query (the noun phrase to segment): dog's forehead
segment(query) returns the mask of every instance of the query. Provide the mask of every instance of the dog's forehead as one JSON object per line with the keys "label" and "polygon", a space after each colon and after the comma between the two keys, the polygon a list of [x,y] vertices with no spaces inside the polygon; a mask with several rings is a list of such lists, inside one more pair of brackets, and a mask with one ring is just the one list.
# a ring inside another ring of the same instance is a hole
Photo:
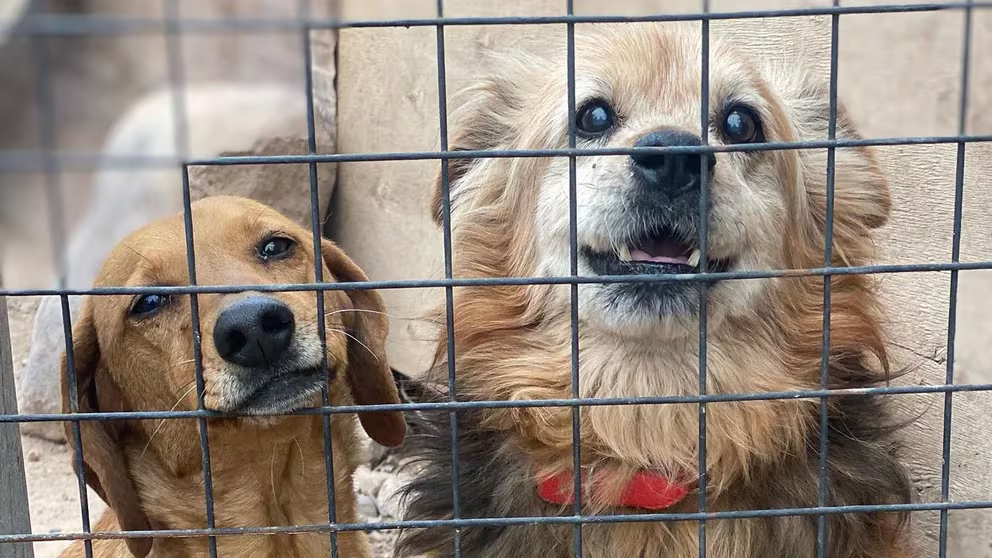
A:
{"label": "dog's forehead", "polygon": [[[676,70],[679,75],[701,75],[702,47],[702,34],[698,24],[684,22],[644,23],[591,25],[576,35],[576,60],[579,65],[586,64],[611,67],[626,74],[638,73],[660,77],[659,72]],[[732,39],[726,32],[719,33],[713,32],[709,37],[710,64],[728,61],[739,63],[747,58],[742,51],[734,47]]]}
{"label": "dog's forehead", "polygon": [[[105,262],[97,279],[97,286],[131,286],[155,283],[168,284],[185,284],[188,279],[186,222],[184,214],[177,214],[151,223],[132,233],[119,243]],[[198,273],[201,267],[200,263],[218,253],[222,253],[237,259],[238,254],[250,255],[253,248],[267,234],[279,233],[301,236],[301,227],[269,207],[247,199],[228,197],[214,197],[195,202],[191,207],[194,244]],[[308,244],[301,242],[301,249],[307,249]]]}
{"label": "dog's forehead", "polygon": [[152,223],[128,235],[115,247],[104,263],[96,281],[97,287],[131,286],[134,277],[144,270],[170,267],[174,261],[185,261],[186,255],[184,229],[182,219],[168,218]]}
{"label": "dog's forehead", "polygon": [[275,230],[290,232],[301,228],[297,224],[268,206],[245,198],[219,196],[200,200],[192,206],[195,240],[198,245],[201,238],[219,240],[224,237],[235,238],[241,236],[254,237],[260,232],[271,232]]}
{"label": "dog's forehead", "polygon": [[[586,62],[600,66],[610,66],[621,72],[634,72],[643,71],[649,74],[672,64],[683,63],[691,59],[697,60],[701,53],[701,36],[698,29],[694,29],[683,23],[635,23],[622,25],[615,24],[593,25],[576,35],[576,58],[578,63]],[[646,63],[650,63],[650,67],[642,67]]]}
{"label": "dog's forehead", "polygon": [[[607,89],[607,91],[588,91],[588,93],[608,94],[616,100],[631,105],[648,104],[654,107],[672,110],[698,107],[702,77],[702,36],[698,24],[677,22],[592,26],[576,40],[576,63],[581,75],[578,77],[579,87],[590,90]],[[711,91],[715,94],[745,88],[754,83],[760,76],[750,61],[729,42],[711,35],[709,58],[709,77]]]}

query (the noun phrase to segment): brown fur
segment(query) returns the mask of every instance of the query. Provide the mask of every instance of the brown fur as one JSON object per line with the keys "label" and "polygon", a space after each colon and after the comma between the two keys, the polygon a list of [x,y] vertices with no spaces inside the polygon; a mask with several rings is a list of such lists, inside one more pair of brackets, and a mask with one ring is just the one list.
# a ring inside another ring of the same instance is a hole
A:
{"label": "brown fur", "polygon": [[[566,159],[452,160],[450,166],[455,277],[518,277],[567,274]],[[529,285],[457,288],[454,300],[457,395],[463,400],[532,400],[571,397],[569,287]],[[823,266],[827,161],[823,150],[719,154],[710,189],[709,251],[738,258],[737,269],[799,269]],[[815,277],[720,282],[709,290],[707,367],[709,393],[772,392],[819,388],[821,363],[823,279]],[[708,511],[817,506],[819,403],[818,399],[709,403],[707,413]],[[628,147],[643,133],[664,125],[699,131],[699,27],[654,24],[584,27],[577,37],[577,100],[598,95],[611,99],[626,120],[605,146]],[[462,517],[520,516],[571,513],[539,502],[535,492],[537,474],[572,470],[572,414],[570,408],[530,408],[459,413]],[[598,299],[595,285],[580,289],[580,391],[583,398],[698,394],[698,320],[694,315],[640,321]],[[452,150],[566,148],[567,142],[564,55],[520,58],[463,92],[463,106],[452,114]],[[583,465],[619,470],[614,492],[636,469],[656,467],[693,483],[698,462],[698,405],[586,407],[580,412]],[[912,490],[896,456],[883,401],[862,397],[834,397],[830,402],[829,505],[907,503]],[[711,59],[711,112],[717,113],[726,99],[745,99],[760,112],[768,142],[826,139],[829,110],[827,91],[794,68],[764,67],[737,55],[725,42],[715,42]],[[848,275],[832,278],[830,345],[831,388],[869,387],[887,381],[889,366],[874,283],[867,277]],[[836,150],[833,266],[864,265],[873,256],[870,229],[883,225],[889,212],[889,189],[868,148]],[[814,556],[817,520],[807,517],[709,521],[707,557]],[[683,522],[604,524],[583,527],[585,556],[696,556],[698,524]],[[907,557],[905,514],[849,514],[828,517],[828,556],[840,558]],[[451,512],[448,416],[422,415],[431,434],[418,441],[420,454],[429,464],[410,488],[410,519],[446,518]],[[463,556],[572,556],[570,525],[462,529]],[[597,237],[582,224],[611,206],[602,199],[628,186],[623,173],[609,174],[624,158],[578,157],[579,241]],[[405,532],[399,555],[451,556],[450,530]],[[838,137],[858,137],[841,106],[837,123]],[[447,345],[442,335],[436,354],[438,374],[446,373]],[[696,511],[697,496],[693,494],[668,512]],[[593,500],[584,513],[622,511]]]}
{"label": "brown fur", "polygon": [[[143,321],[128,319],[132,296],[88,296],[73,331],[73,351],[80,412],[197,409],[189,296],[180,295],[158,315]],[[207,420],[216,526],[220,528],[326,524],[328,520],[323,431],[320,415],[216,419]],[[198,425],[195,419],[81,421],[86,482],[110,505],[94,530],[194,529],[207,527]],[[216,197],[193,204],[197,276],[200,285],[309,283],[315,279],[311,233],[267,207],[244,198]],[[389,327],[377,292],[329,291],[324,294],[328,365],[332,375],[329,394],[332,404],[399,402],[383,347]],[[188,284],[182,215],[152,223],[124,239],[107,260],[96,282],[96,287]],[[214,322],[222,309],[245,294],[202,294],[197,296],[201,323],[205,404],[208,409],[222,408],[229,389],[229,372],[210,340]],[[218,553],[227,556],[328,556],[330,543],[326,533],[218,537]],[[332,415],[331,429],[337,522],[356,522],[352,477],[359,443],[354,415]],[[207,537],[190,538],[118,539],[93,541],[95,557],[184,557],[209,555]],[[314,346],[316,324],[314,292],[270,293],[290,307],[296,317],[296,339]],[[321,253],[325,281],[365,281],[367,277],[330,241],[322,240]],[[367,432],[378,442],[395,446],[403,440],[404,426],[399,413],[366,413],[360,417]],[[298,241],[292,258],[262,263],[254,254],[256,244],[273,232]],[[369,557],[370,548],[363,532],[340,533],[339,550],[342,557]],[[69,409],[68,377],[63,356],[63,407]],[[77,541],[62,556],[84,556],[84,545]],[[73,440],[71,423],[65,423],[68,440]]]}

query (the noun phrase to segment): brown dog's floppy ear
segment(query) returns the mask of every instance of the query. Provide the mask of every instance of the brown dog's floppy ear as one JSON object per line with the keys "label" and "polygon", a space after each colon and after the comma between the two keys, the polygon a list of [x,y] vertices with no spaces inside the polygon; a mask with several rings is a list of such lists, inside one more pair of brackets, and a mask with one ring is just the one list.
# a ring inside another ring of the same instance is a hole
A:
{"label": "brown dog's floppy ear", "polygon": [[[389,326],[381,296],[375,290],[348,290],[347,294],[354,305],[352,338],[348,342],[348,382],[355,400],[359,405],[400,403],[398,392],[386,356],[385,345]],[[363,427],[372,439],[383,446],[392,447],[400,445],[404,441],[406,427],[402,412],[366,412],[358,414]],[[321,247],[322,257],[326,266],[340,282],[363,282],[368,280],[364,272],[331,241],[323,239]]]}
{"label": "brown dog's floppy ear", "polygon": [[[150,530],[149,522],[142,508],[122,450],[118,443],[119,434],[123,425],[118,421],[101,421],[88,420],[79,422],[86,482],[112,509],[121,529],[125,531]],[[100,370],[100,351],[93,318],[92,300],[87,299],[84,303],[79,317],[73,329],[73,354],[79,412],[101,412],[100,397],[105,401],[119,397],[119,388],[105,371]],[[63,353],[61,365],[62,409],[65,414],[71,411],[67,357]],[[125,540],[129,550],[136,558],[144,558],[151,550],[153,540],[148,538],[130,538]],[[72,423],[66,420],[63,424],[67,439],[74,452],[73,467],[76,468],[75,452],[80,451],[75,445]],[[120,406],[109,404],[104,410],[115,409]]]}

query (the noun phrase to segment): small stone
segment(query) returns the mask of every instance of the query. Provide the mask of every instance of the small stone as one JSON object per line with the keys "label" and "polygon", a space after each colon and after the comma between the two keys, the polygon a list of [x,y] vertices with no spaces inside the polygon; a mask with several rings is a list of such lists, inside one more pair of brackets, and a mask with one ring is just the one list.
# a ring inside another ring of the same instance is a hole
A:
{"label": "small stone", "polygon": [[378,508],[383,516],[393,519],[399,518],[403,516],[403,500],[401,489],[408,484],[411,479],[406,475],[398,474],[400,475],[389,475],[380,487],[377,497]]}
{"label": "small stone", "polygon": [[370,470],[368,466],[362,465],[357,468],[353,477],[353,482],[357,493],[364,494],[375,497],[378,492],[379,488],[383,481],[375,472]]}
{"label": "small stone", "polygon": [[373,550],[373,556],[385,557],[388,556],[393,556],[393,550],[399,534],[399,530],[382,530],[378,531],[373,531],[369,533],[369,537]]}
{"label": "small stone", "polygon": [[387,459],[390,452],[390,449],[371,441],[367,444],[365,453],[362,456],[364,463],[375,464],[379,464],[385,459]]}
{"label": "small stone", "polygon": [[423,466],[421,462],[419,462],[417,458],[410,456],[412,457],[401,458],[396,461],[394,466],[394,470],[416,472],[419,468]]}
{"label": "small stone", "polygon": [[358,496],[357,509],[359,515],[366,520],[376,520],[379,516],[379,510],[375,500],[373,497],[367,494],[361,494]]}
{"label": "small stone", "polygon": [[36,449],[31,449],[27,454],[27,460],[30,462],[38,462],[41,458],[40,452]]}
{"label": "small stone", "polygon": [[375,467],[375,471],[385,473],[391,474],[396,472],[397,466],[396,460],[394,456],[390,456],[383,460]]}

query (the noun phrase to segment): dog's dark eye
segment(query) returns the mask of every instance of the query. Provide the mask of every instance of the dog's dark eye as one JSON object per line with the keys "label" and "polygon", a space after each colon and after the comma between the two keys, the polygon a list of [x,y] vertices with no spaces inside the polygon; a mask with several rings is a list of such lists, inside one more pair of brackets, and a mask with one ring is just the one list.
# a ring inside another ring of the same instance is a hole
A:
{"label": "dog's dark eye", "polygon": [[577,130],[582,135],[586,137],[600,137],[609,131],[614,127],[616,116],[611,106],[605,100],[597,99],[588,102],[579,109],[576,114],[576,122]]}
{"label": "dog's dark eye", "polygon": [[750,143],[755,143],[763,141],[763,136],[760,121],[752,109],[744,106],[738,105],[730,108],[725,114],[722,126],[723,134],[728,142],[733,144]]}
{"label": "dog's dark eye", "polygon": [[294,240],[284,237],[272,237],[262,241],[257,247],[257,253],[263,261],[284,259],[291,256],[296,245]]}
{"label": "dog's dark eye", "polygon": [[156,314],[167,306],[171,301],[171,295],[150,294],[137,297],[132,304],[130,311],[130,316],[138,318],[144,318]]}

